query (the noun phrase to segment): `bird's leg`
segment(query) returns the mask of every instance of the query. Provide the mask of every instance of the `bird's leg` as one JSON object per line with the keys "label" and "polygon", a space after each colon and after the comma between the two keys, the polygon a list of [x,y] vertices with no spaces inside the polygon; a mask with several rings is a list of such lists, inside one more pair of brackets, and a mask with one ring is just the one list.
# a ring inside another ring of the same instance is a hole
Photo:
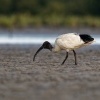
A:
{"label": "bird's leg", "polygon": [[68,52],[66,52],[66,56],[64,60],[61,65],[63,65],[68,57]]}
{"label": "bird's leg", "polygon": [[77,61],[76,54],[75,50],[73,50],[75,61],[75,65],[77,65]]}

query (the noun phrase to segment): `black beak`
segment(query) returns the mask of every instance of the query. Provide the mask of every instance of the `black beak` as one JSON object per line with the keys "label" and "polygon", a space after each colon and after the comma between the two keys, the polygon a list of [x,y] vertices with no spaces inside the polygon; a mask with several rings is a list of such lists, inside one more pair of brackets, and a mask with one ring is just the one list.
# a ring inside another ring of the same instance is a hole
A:
{"label": "black beak", "polygon": [[43,46],[41,46],[37,51],[34,56],[33,59],[34,62],[35,60],[35,58],[38,53],[43,49]]}

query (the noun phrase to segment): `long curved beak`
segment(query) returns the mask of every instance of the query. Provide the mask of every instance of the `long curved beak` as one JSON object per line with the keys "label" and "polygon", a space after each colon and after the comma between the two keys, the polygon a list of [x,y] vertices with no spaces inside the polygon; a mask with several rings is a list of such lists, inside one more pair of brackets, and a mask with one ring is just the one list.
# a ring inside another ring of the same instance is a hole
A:
{"label": "long curved beak", "polygon": [[33,59],[34,62],[35,60],[35,58],[38,53],[43,49],[43,46],[41,46],[37,51],[34,56]]}

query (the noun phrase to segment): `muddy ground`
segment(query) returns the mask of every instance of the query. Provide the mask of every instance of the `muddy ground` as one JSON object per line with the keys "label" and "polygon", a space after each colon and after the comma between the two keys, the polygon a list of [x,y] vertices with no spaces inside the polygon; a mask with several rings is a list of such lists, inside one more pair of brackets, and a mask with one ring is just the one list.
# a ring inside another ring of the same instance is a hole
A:
{"label": "muddy ground", "polygon": [[60,52],[62,53],[54,54],[47,50],[41,51],[36,58],[35,62],[32,61],[33,57],[34,54],[39,46],[18,46],[9,46],[11,45],[3,46],[4,45],[0,46],[0,100],[100,100],[100,46],[89,46],[88,48],[84,48],[77,50],[76,49],[78,61],[78,65],[74,65],[74,63],[73,52],[71,52],[70,51],[68,60],[66,61],[64,65],[60,65],[63,60],[65,56],[65,52],[64,51]]}

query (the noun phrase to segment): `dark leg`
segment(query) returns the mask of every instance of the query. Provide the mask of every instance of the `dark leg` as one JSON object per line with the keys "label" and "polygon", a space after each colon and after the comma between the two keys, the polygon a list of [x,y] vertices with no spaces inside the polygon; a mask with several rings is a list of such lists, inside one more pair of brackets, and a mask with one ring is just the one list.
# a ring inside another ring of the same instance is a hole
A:
{"label": "dark leg", "polygon": [[66,56],[64,60],[61,65],[63,65],[68,57],[68,52],[66,52]]}
{"label": "dark leg", "polygon": [[75,65],[77,65],[77,63],[76,52],[73,50],[75,61]]}

